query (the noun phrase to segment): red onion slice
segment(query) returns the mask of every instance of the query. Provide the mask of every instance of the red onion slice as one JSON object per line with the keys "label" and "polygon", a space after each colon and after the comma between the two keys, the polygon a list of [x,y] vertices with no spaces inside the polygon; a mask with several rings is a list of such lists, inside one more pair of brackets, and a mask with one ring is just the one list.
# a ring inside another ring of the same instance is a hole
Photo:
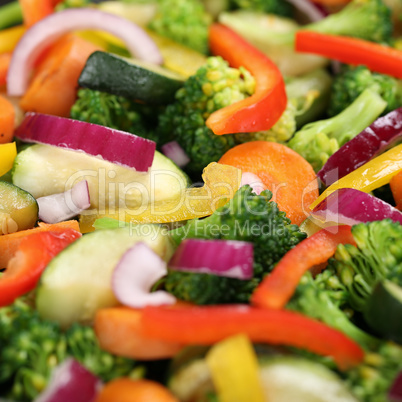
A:
{"label": "red onion slice", "polygon": [[78,362],[71,358],[67,358],[64,362],[54,369],[49,383],[46,389],[36,398],[34,402],[90,402],[94,400],[102,385],[101,381]]}
{"label": "red onion slice", "polygon": [[43,222],[52,224],[71,219],[90,207],[90,200],[88,184],[86,180],[84,180],[74,185],[70,190],[63,193],[50,195],[48,196],[38,198],[37,200],[39,208],[39,217]]}
{"label": "red onion slice", "polygon": [[394,381],[388,393],[388,400],[391,402],[402,402],[402,372],[400,372]]}
{"label": "red onion slice", "polygon": [[292,5],[309,19],[309,21],[313,22],[318,21],[322,19],[326,16],[326,14],[322,8],[314,4],[309,0],[285,0],[288,2]]}
{"label": "red onion slice", "polygon": [[182,167],[186,166],[190,161],[190,159],[183,149],[179,144],[177,141],[172,141],[165,144],[161,147],[161,149],[164,155],[172,160],[177,166]]}
{"label": "red onion slice", "polygon": [[139,242],[129,249],[123,256],[117,265],[112,275],[112,289],[117,299],[124,305],[135,308],[141,308],[149,305],[174,304],[176,300],[174,296],[167,292],[161,290],[150,293],[150,291],[153,285],[160,279],[167,274],[166,262],[164,261],[152,250],[144,242]]}
{"label": "red onion slice", "polygon": [[326,163],[317,175],[326,186],[328,186],[364,164],[374,157],[385,150],[402,137],[402,108],[398,108],[384,116],[377,119],[370,126],[344,145],[328,159]]}
{"label": "red onion slice", "polygon": [[402,224],[402,213],[387,203],[379,199],[364,192],[350,188],[343,188],[337,190],[332,193],[313,209],[312,214],[313,218],[316,218],[318,222],[333,222],[337,224],[341,224],[352,225],[363,222],[368,222],[386,219],[386,217]]}
{"label": "red onion slice", "polygon": [[253,173],[249,172],[243,172],[241,178],[241,186],[246,185],[250,185],[252,188],[254,193],[258,195],[263,191],[267,189],[267,188],[258,176]]}
{"label": "red onion slice", "polygon": [[179,246],[169,263],[169,269],[210,274],[246,280],[253,278],[253,244],[249,242],[226,240],[185,239]]}
{"label": "red onion slice", "polygon": [[51,145],[75,151],[81,151],[93,156],[100,157],[110,162],[126,167],[135,169],[142,172],[147,172],[153,161],[156,145],[154,142],[125,132],[94,124],[61,117],[29,112],[26,114],[24,120],[15,132],[15,136],[26,142],[30,142]]}
{"label": "red onion slice", "polygon": [[29,74],[38,56],[44,50],[52,43],[64,34],[74,30],[89,29],[95,29],[109,32],[124,41],[130,53],[140,59],[157,64],[162,64],[162,57],[157,46],[144,30],[132,22],[124,18],[95,9],[89,8],[82,8],[80,9],[69,9],[56,13],[54,13],[43,19],[27,30],[18,43],[12,55],[7,77],[7,87],[8,95],[13,96],[19,96],[23,95],[27,88],[29,78]]}

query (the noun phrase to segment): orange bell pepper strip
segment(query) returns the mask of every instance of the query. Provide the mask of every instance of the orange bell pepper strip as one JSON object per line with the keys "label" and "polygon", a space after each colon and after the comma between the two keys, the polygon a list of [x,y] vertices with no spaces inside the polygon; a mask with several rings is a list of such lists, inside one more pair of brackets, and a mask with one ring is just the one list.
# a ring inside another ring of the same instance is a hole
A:
{"label": "orange bell pepper strip", "polygon": [[93,44],[77,36],[68,34],[55,42],[45,55],[38,66],[27,90],[20,102],[20,107],[25,111],[31,111],[65,117],[70,117],[70,110],[76,99],[78,84],[78,79],[89,55],[100,48]]}
{"label": "orange bell pepper strip", "polygon": [[256,89],[253,95],[245,99],[223,108],[211,114],[205,124],[217,135],[244,132],[253,132],[270,129],[278,120],[286,108],[287,98],[283,78],[277,66],[266,56],[229,28],[221,24],[213,24],[209,31],[209,43],[212,53],[223,57],[232,66],[236,68],[243,66],[253,75],[256,81]]}
{"label": "orange bell pepper strip", "polygon": [[11,57],[11,53],[7,52],[9,53],[6,53],[0,54],[0,86],[2,86],[6,84],[6,80],[8,69],[10,63]]}
{"label": "orange bell pepper strip", "polygon": [[285,345],[301,348],[322,355],[332,357],[341,370],[346,370],[360,363],[363,359],[364,353],[359,345],[342,333],[320,322],[314,320],[301,314],[285,310],[275,310],[261,309],[245,305],[221,305],[217,306],[197,306],[185,308],[178,308],[162,306],[148,306],[143,309],[142,324],[143,335],[156,339],[184,344],[210,345],[220,341],[230,336],[242,333],[249,337],[252,342]]}
{"label": "orange bell pepper strip", "polygon": [[0,307],[11,304],[15,299],[34,289],[42,273],[49,261],[69,244],[82,235],[79,232],[69,229],[62,232],[47,232],[35,233],[24,238],[21,242],[13,258],[11,258],[5,271],[0,278]]}
{"label": "orange bell pepper strip", "polygon": [[351,226],[342,226],[323,229],[306,239],[305,239],[287,253],[285,255],[274,268],[270,275],[266,276],[253,292],[251,300],[252,304],[259,307],[271,309],[283,309],[294,293],[299,283],[301,278],[308,270],[317,265],[326,263],[329,258],[333,256],[339,244],[356,244],[351,233]]}
{"label": "orange bell pepper strip", "polygon": [[301,30],[296,33],[295,44],[295,50],[298,52],[312,53],[354,65],[366,65],[370,70],[389,75],[402,79],[402,51],[397,49],[386,46],[361,39],[320,33],[311,31],[305,31]]}
{"label": "orange bell pepper strip", "polygon": [[79,232],[79,226],[78,222],[74,220],[70,220],[54,224],[39,223],[39,227],[34,228],[20,231],[6,235],[0,236],[0,269],[7,267],[10,260],[16,253],[20,244],[24,238],[32,234],[36,233],[49,231],[56,232],[63,232],[67,229],[71,229]]}
{"label": "orange bell pepper strip", "polygon": [[394,176],[393,176],[390,182],[390,186],[396,206],[396,208],[402,211],[402,171],[401,171]]}
{"label": "orange bell pepper strip", "polygon": [[22,12],[23,17],[24,25],[28,28],[45,17],[53,13],[53,6],[50,0],[19,0]]}

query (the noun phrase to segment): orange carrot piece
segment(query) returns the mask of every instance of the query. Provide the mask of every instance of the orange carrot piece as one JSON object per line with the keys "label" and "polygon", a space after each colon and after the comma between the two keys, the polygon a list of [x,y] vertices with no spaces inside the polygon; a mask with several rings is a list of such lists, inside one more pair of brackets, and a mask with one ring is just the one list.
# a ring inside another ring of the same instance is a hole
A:
{"label": "orange carrot piece", "polygon": [[70,220],[54,224],[39,223],[39,227],[31,229],[20,231],[10,234],[0,236],[0,269],[7,267],[9,260],[13,257],[17,250],[22,240],[27,236],[31,234],[40,232],[49,231],[56,232],[63,231],[69,228],[79,232],[79,226],[78,222],[74,220]]}
{"label": "orange carrot piece", "polygon": [[280,210],[285,211],[287,216],[293,224],[301,224],[306,217],[306,212],[310,203],[318,197],[318,186],[315,173],[310,164],[302,157],[294,151],[284,145],[278,143],[262,141],[255,141],[246,143],[236,146],[225,153],[220,160],[219,163],[235,166],[245,172],[255,173],[273,194],[272,200],[276,202]]}
{"label": "orange carrot piece", "polygon": [[27,91],[22,98],[20,104],[21,108],[26,111],[31,111],[65,117],[69,117],[71,108],[75,101],[78,87],[78,79],[89,55],[100,48],[76,35],[69,34],[63,37],[54,44],[39,65],[29,86]]}
{"label": "orange carrot piece", "polygon": [[3,53],[1,54],[0,55],[0,86],[5,85],[6,83],[6,78],[10,62],[11,58],[11,53]]}
{"label": "orange carrot piece", "polygon": [[172,357],[183,348],[182,346],[176,343],[167,342],[145,338],[140,334],[142,313],[141,310],[132,309],[123,307],[117,307],[113,308],[106,308],[98,310],[95,317],[94,328],[101,347],[105,350],[117,355],[142,360],[151,360],[168,358]]}
{"label": "orange carrot piece", "polygon": [[271,274],[265,277],[264,279],[255,290],[251,298],[252,303],[258,307],[273,309],[283,309],[292,296],[298,285],[302,276],[311,268],[321,263],[321,270],[329,258],[333,256],[339,244],[356,244],[351,233],[351,227],[346,225],[335,228],[337,232],[333,233],[328,229],[323,229],[308,238],[304,240],[286,254],[275,267]]}
{"label": "orange carrot piece", "polygon": [[178,402],[178,399],[165,387],[156,381],[141,379],[140,381],[122,377],[111,381],[105,385],[97,396],[94,402],[152,402]]}
{"label": "orange carrot piece", "polygon": [[24,24],[27,28],[31,26],[53,12],[53,6],[49,0],[19,0],[20,5],[22,10]]}
{"label": "orange carrot piece", "polygon": [[396,206],[396,208],[402,211],[402,171],[399,172],[399,173],[392,177],[391,181],[390,182],[390,186]]}
{"label": "orange carrot piece", "polygon": [[7,143],[12,141],[15,127],[15,110],[13,104],[5,97],[0,95],[0,144]]}

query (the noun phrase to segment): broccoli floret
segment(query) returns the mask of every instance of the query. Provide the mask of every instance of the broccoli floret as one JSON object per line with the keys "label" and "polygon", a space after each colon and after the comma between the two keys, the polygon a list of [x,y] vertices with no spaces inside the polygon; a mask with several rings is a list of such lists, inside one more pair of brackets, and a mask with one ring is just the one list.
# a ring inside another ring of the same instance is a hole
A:
{"label": "broccoli floret", "polygon": [[164,282],[165,289],[180,299],[192,302],[199,305],[229,303],[248,303],[252,293],[259,281],[254,278],[251,280],[242,280],[234,278],[230,278],[201,273],[191,273],[187,272],[170,270]]}
{"label": "broccoli floret", "polygon": [[363,313],[368,298],[373,291],[374,287],[379,280],[388,279],[402,286],[402,227],[399,223],[391,221],[389,218],[384,220],[358,224],[352,227],[352,232],[356,245],[339,245],[333,259],[330,260],[329,265],[336,272],[338,277],[341,281],[348,291],[348,302],[353,309]]}
{"label": "broccoli floret", "polygon": [[78,90],[78,97],[70,111],[71,118],[82,121],[93,123],[128,132],[156,141],[158,140],[151,127],[147,119],[147,106],[139,104],[126,98],[103,92],[93,90],[86,88]]}
{"label": "broccoli floret", "polygon": [[293,7],[289,2],[281,0],[232,0],[232,7],[235,9],[239,8],[240,9],[250,10],[254,11],[261,12],[278,15],[291,18],[293,15]]}
{"label": "broccoli floret", "polygon": [[352,103],[364,90],[368,88],[376,92],[387,102],[387,106],[384,112],[385,114],[402,106],[402,81],[394,78],[390,76],[378,73],[372,72],[365,66],[359,66],[355,67],[344,65],[340,73],[335,78],[333,84],[328,112],[331,116],[338,114]]}
{"label": "broccoli floret", "polygon": [[190,172],[199,172],[211,162],[218,161],[223,154],[235,145],[233,135],[216,136],[205,124],[206,119],[215,111],[247,97],[253,93],[255,88],[255,81],[248,71],[242,68],[238,69],[230,68],[227,62],[220,57],[210,57],[205,64],[192,76],[187,79],[183,87],[176,92],[176,101],[167,107],[159,117],[158,135],[167,142],[173,139],[176,139],[192,161],[185,168]]}
{"label": "broccoli floret", "polygon": [[310,73],[300,77],[286,78],[286,89],[288,100],[287,106],[284,112],[276,123],[270,130],[251,133],[243,133],[235,134],[236,141],[241,143],[246,142],[263,140],[283,143],[289,140],[293,135],[298,127],[316,119],[321,116],[325,109],[328,102],[332,80],[329,74],[323,69],[318,69]]}
{"label": "broccoli floret", "polygon": [[212,21],[211,17],[206,11],[202,3],[198,0],[159,0],[157,12],[149,24],[149,28],[161,35],[169,38],[181,44],[189,47],[199,52],[206,54],[208,50],[208,28]]}
{"label": "broccoli floret", "polygon": [[379,346],[372,351],[366,353],[364,362],[355,368],[339,374],[343,376],[344,380],[351,390],[360,401],[369,402],[383,402],[388,400],[387,393],[396,377],[402,369],[402,347],[390,342],[382,342]]}
{"label": "broccoli floret", "polygon": [[[206,304],[229,302],[239,302],[239,298],[249,298],[252,290],[261,280],[265,274],[269,273],[285,253],[305,238],[306,234],[300,231],[297,225],[291,224],[285,213],[279,210],[276,203],[271,201],[272,193],[267,190],[258,195],[253,194],[251,187],[247,185],[241,187],[227,204],[215,211],[209,218],[189,220],[187,224],[170,232],[174,241],[178,244],[186,238],[238,240],[252,242],[254,247],[254,273],[252,281],[236,281],[221,277],[210,278],[206,275],[197,274],[193,279],[193,274],[177,272],[174,279],[170,281],[170,272],[167,277],[167,281],[172,284],[169,289],[172,293],[191,301],[201,301]],[[205,290],[205,295],[200,295],[201,285]],[[240,292],[236,296],[233,286]],[[189,299],[193,295],[197,296],[195,300]],[[192,289],[193,285],[200,289]]]}
{"label": "broccoli floret", "polygon": [[100,349],[98,345],[96,337],[92,328],[76,324],[68,332],[63,333],[58,324],[40,318],[37,312],[23,300],[17,300],[14,304],[0,309],[0,359],[1,363],[0,384],[2,395],[17,401],[33,400],[47,386],[52,370],[69,356],[73,357],[83,364],[86,368],[105,381],[122,376],[127,376],[135,373],[136,364],[133,360],[114,356]]}
{"label": "broccoli floret", "polygon": [[306,273],[301,280],[291,301],[288,303],[287,308],[300,312],[313,318],[317,319],[338,330],[344,333],[362,346],[367,349],[371,349],[380,343],[378,340],[365,332],[351,322],[350,319],[353,313],[348,304],[348,290],[331,269],[327,269],[314,277],[310,272]]}
{"label": "broccoli floret", "polygon": [[306,125],[294,135],[287,145],[301,155],[311,164],[315,171],[318,171],[325,163],[329,157],[348,141],[354,137],[371,124],[384,110],[386,106],[386,102],[375,92],[369,89],[365,89],[354,102],[339,114],[328,119],[314,122]]}

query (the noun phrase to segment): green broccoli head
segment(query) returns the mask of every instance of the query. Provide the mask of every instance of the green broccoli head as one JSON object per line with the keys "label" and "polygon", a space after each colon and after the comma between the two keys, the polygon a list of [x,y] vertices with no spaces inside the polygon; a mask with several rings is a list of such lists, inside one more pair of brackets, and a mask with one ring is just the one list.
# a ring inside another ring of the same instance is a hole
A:
{"label": "green broccoli head", "polygon": [[170,270],[167,275],[164,282],[165,289],[180,299],[200,305],[230,303],[248,303],[252,293],[259,281],[255,278],[251,280],[242,280],[234,278],[230,278],[202,273],[194,273]]}
{"label": "green broccoli head", "polygon": [[365,89],[348,107],[339,114],[328,119],[314,122],[306,125],[294,135],[287,145],[306,159],[311,164],[315,171],[318,171],[325,163],[329,157],[348,141],[356,136],[373,122],[385,109],[386,103],[379,94],[369,89]]}
{"label": "green broccoli head", "polygon": [[158,10],[156,14],[149,24],[149,28],[159,34],[191,48],[199,52],[206,54],[208,50],[208,28],[212,21],[212,17],[207,13],[202,3],[198,0],[158,0]]}
{"label": "green broccoli head", "polygon": [[271,201],[272,193],[267,190],[258,195],[254,194],[250,186],[246,185],[240,188],[229,202],[217,210],[209,217],[202,219],[192,219],[185,225],[170,232],[177,245],[186,238],[218,239],[248,241],[254,244],[254,277],[260,279],[267,273],[271,271],[276,263],[280,260],[285,253],[306,237],[305,233],[300,231],[298,226],[291,224],[285,212],[279,210],[277,204]]}
{"label": "green broccoli head", "polygon": [[76,324],[64,334],[57,323],[41,319],[36,311],[24,299],[18,299],[11,305],[0,309],[0,360],[1,364],[0,377],[1,395],[16,401],[33,400],[46,388],[53,369],[69,356],[73,357],[83,364],[86,368],[105,381],[115,377],[131,375],[136,369],[136,362],[132,360],[114,356],[100,349],[94,332],[92,328]]}
{"label": "green broccoli head", "polygon": [[232,7],[235,9],[242,9],[255,11],[278,15],[286,17],[293,17],[293,9],[292,5],[288,2],[283,0],[232,0]]}
{"label": "green broccoli head", "polygon": [[355,368],[342,373],[340,373],[346,383],[354,394],[360,401],[373,402],[382,402],[388,400],[386,396],[394,380],[402,369],[402,347],[396,344],[389,342],[381,342],[378,346],[370,352],[366,353],[364,362]]}
{"label": "green broccoli head", "polygon": [[382,0],[353,0],[339,12],[332,14],[321,20],[308,25],[304,28],[328,34],[351,36],[371,41],[380,42],[390,42],[393,30],[393,25],[391,15],[391,11]]}
{"label": "green broccoli head", "polygon": [[340,73],[335,78],[333,84],[328,112],[331,116],[336,115],[349,106],[364,90],[368,88],[376,92],[387,102],[387,106],[384,112],[385,114],[402,106],[402,82],[390,76],[378,73],[372,72],[365,66],[359,66],[355,67],[344,65]]}
{"label": "green broccoli head", "polygon": [[166,110],[159,117],[158,134],[166,141],[176,139],[192,161],[185,167],[191,172],[199,172],[211,162],[216,161],[229,149],[235,145],[233,135],[216,136],[205,124],[206,119],[215,111],[251,95],[255,88],[255,80],[248,71],[242,68],[238,69],[230,68],[227,62],[220,57],[210,57],[205,64],[193,76],[189,77],[182,88],[176,92],[176,101],[172,104],[167,106]]}
{"label": "green broccoli head", "polygon": [[154,133],[147,119],[147,106],[136,103],[126,98],[103,92],[85,88],[79,90],[77,99],[70,111],[71,118],[82,121],[93,123],[128,132],[153,140],[157,142],[158,139]]}
{"label": "green broccoli head", "polygon": [[363,312],[368,298],[373,291],[374,287],[379,280],[386,279],[390,280],[402,286],[402,227],[399,223],[391,221],[389,218],[384,220],[358,224],[352,227],[352,232],[356,245],[339,245],[333,259],[329,262],[330,265],[349,292],[348,302],[355,311]]}
{"label": "green broccoli head", "polygon": [[365,332],[350,321],[353,312],[348,305],[348,291],[346,287],[331,269],[327,269],[313,278],[310,272],[306,273],[302,278],[291,301],[288,303],[287,308],[301,313],[324,322],[328,325],[344,333],[363,347],[369,351],[378,345],[379,341],[375,338]]}

